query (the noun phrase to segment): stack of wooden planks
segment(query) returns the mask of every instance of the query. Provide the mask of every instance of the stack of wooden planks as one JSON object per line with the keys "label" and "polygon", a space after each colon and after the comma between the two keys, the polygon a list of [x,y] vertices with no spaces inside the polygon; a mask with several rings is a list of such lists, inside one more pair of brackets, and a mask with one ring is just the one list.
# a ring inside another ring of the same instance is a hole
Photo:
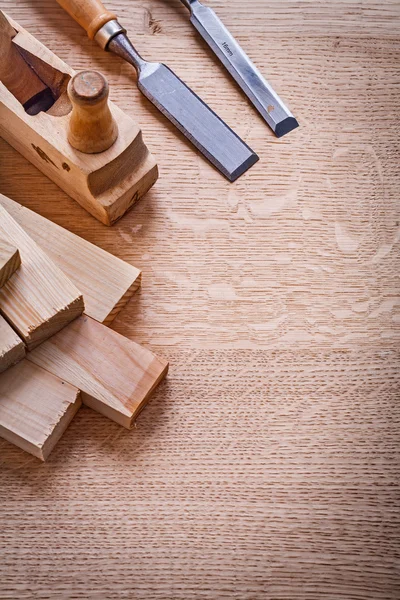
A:
{"label": "stack of wooden planks", "polygon": [[83,403],[125,427],[130,429],[152,392],[168,372],[168,362],[107,327],[140,285],[141,273],[137,269],[0,194],[0,436],[39,458],[45,460]]}

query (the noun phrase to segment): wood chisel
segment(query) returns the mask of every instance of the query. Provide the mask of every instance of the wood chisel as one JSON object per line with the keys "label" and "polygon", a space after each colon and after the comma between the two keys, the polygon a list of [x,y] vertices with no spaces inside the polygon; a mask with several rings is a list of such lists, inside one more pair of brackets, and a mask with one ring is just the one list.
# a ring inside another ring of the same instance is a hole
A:
{"label": "wood chisel", "polygon": [[290,111],[268,83],[212,9],[204,6],[197,0],[180,0],[190,11],[190,21],[194,26],[264,118],[277,137],[281,137],[298,127],[298,123]]}
{"label": "wood chisel", "polygon": [[219,170],[232,182],[250,168],[258,160],[258,156],[191,90],[165,65],[146,61],[139,55],[126,35],[126,31],[117,21],[115,15],[106,10],[100,0],[56,0],[86,31],[90,39],[94,39],[102,48],[113,52],[135,67],[138,74],[138,88],[205,156]]}

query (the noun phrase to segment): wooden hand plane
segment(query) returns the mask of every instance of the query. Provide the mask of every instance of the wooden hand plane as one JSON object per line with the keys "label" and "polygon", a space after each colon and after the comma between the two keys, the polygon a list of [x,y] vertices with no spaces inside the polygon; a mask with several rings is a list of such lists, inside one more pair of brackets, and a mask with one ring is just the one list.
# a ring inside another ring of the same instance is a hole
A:
{"label": "wooden hand plane", "polygon": [[158,177],[158,169],[155,161],[143,141],[141,130],[133,120],[108,99],[108,84],[99,73],[88,71],[78,75],[66,64],[14,21],[0,11],[0,135],[91,214],[107,226],[115,223],[141,197],[152,187]]}

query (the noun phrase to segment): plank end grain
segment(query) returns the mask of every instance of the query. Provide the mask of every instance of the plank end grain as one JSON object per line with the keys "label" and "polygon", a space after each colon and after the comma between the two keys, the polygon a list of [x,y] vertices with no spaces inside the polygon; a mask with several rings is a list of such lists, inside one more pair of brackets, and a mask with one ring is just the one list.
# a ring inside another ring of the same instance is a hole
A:
{"label": "plank end grain", "polygon": [[0,436],[10,442],[43,461],[47,458],[75,415],[81,405],[80,393],[78,389],[27,360],[22,361],[0,375]]}
{"label": "plank end grain", "polygon": [[23,342],[12,328],[0,314],[0,374],[11,366],[22,360],[25,356],[25,346]]}
{"label": "plank end grain", "polygon": [[0,193],[0,205],[4,207],[25,231],[40,247],[47,255],[65,274],[83,295],[85,302],[85,314],[102,323],[109,325],[128,302],[133,295],[141,287],[141,271],[132,265],[111,254],[25,207],[5,196]]}
{"label": "plank end grain", "polygon": [[[123,261],[119,261],[124,264],[123,273],[125,280],[125,286],[127,286],[126,290],[107,315],[102,320],[96,319],[97,320],[105,325],[111,325],[111,324],[120,312],[128,303],[134,295],[141,287],[142,279],[142,275],[141,271]],[[90,316],[87,310],[84,312]]]}
{"label": "plank end grain", "polygon": [[68,323],[82,314],[84,307],[83,296],[60,269],[55,265],[43,251],[26,233],[4,208],[0,205],[0,232],[11,244],[15,244],[19,248],[22,262],[21,266],[11,279],[0,290],[0,301],[1,311],[26,344],[27,348],[31,350],[43,341],[61,329]]}
{"label": "plank end grain", "polygon": [[21,264],[21,260],[19,250],[14,246],[8,243],[9,242],[0,236],[0,289],[8,281],[15,271],[19,268]]}
{"label": "plank end grain", "polygon": [[132,428],[135,420],[149,399],[152,393],[168,372],[168,362],[141,346],[88,317],[83,315],[29,354],[27,359],[38,365],[80,389],[82,393],[82,400],[85,404],[128,429]]}
{"label": "plank end grain", "polygon": [[114,321],[113,329],[171,360],[171,373],[141,414],[133,434],[85,407],[45,464],[0,441],[0,505],[2,511],[0,585],[1,599],[148,600],[400,600],[399,540],[400,534],[400,279],[399,129],[400,125],[400,6],[398,0],[345,0],[329,2],[296,0],[203,0],[215,11],[302,125],[278,141],[190,24],[189,13],[179,1],[102,0],[110,10],[118,10],[125,27],[135,35],[149,57],[163,57],[263,158],[234,185],[224,180],[139,94],[132,69],[88,43],[74,21],[51,0],[5,0],[0,4],[60,56],[79,68],[87,67],[89,52],[98,67],[104,65],[117,103],[137,118],[160,164],[161,177],[151,193],[112,229],[97,224],[9,145],[0,139],[0,191],[142,269],[145,292]]}

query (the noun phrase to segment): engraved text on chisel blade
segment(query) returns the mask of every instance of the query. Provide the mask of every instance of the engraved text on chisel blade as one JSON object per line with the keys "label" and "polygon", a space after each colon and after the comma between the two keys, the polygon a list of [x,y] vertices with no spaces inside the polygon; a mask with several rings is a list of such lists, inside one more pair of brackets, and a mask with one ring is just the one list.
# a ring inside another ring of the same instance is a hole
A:
{"label": "engraved text on chisel blade", "polygon": [[196,28],[255,106],[279,138],[299,125],[291,112],[264,78],[212,9],[205,7],[196,1],[190,2],[191,16],[191,21]]}

